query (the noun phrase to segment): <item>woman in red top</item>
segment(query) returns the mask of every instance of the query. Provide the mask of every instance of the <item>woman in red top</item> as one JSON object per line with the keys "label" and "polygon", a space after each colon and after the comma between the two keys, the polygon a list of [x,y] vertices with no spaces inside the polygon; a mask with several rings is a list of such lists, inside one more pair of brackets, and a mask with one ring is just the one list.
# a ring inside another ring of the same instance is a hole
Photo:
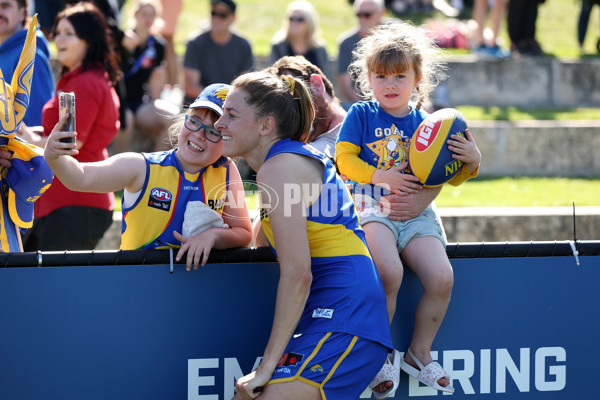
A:
{"label": "woman in red top", "polygon": [[[77,159],[81,162],[93,162],[108,159],[107,146],[111,143],[119,128],[119,100],[113,87],[119,71],[104,17],[96,7],[88,3],[78,3],[65,9],[57,15],[52,32],[57,51],[57,57],[62,67],[62,73],[56,89],[56,95],[44,105],[42,115],[43,133],[37,136],[34,129],[24,127],[23,138],[44,148],[48,136],[59,119],[58,104],[58,94],[62,92],[75,92],[76,103]],[[92,250],[111,224],[115,200],[114,193],[86,193],[70,191],[55,177],[51,186],[36,203],[35,220],[33,227],[24,238],[24,251],[81,250]]]}

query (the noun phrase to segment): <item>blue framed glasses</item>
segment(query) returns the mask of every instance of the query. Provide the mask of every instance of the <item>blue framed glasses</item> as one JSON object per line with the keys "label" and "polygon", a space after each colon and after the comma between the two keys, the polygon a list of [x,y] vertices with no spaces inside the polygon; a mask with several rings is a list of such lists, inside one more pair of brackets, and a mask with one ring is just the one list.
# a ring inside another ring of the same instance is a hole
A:
{"label": "blue framed glasses", "polygon": [[189,115],[185,115],[185,119],[184,126],[189,130],[195,132],[203,129],[204,136],[209,142],[217,143],[221,140],[223,136],[220,131],[214,128],[205,125],[197,118],[193,116]]}

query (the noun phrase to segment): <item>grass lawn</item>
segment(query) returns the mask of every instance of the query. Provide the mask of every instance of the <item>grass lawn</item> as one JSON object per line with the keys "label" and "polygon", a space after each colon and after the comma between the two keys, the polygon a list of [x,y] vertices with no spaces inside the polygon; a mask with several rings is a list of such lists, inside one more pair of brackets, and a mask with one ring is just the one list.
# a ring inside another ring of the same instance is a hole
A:
{"label": "grass lawn", "polygon": [[600,206],[600,179],[556,178],[502,177],[493,179],[477,178],[468,181],[457,187],[446,185],[442,190],[436,201],[437,205],[441,207],[506,207],[529,206],[570,206],[575,202],[576,206]]}
{"label": "grass lawn", "polygon": [[456,107],[465,117],[467,121],[509,121],[532,120],[600,120],[600,108],[555,109],[525,109],[514,107],[485,107],[460,105]]}

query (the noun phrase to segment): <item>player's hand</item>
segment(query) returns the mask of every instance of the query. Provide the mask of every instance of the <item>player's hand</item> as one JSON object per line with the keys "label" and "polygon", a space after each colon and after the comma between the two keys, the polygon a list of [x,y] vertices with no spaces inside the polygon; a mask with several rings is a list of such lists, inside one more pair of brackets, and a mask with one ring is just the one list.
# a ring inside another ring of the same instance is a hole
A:
{"label": "player's hand", "polygon": [[48,161],[52,161],[63,155],[76,155],[80,152],[76,148],[76,142],[69,143],[61,142],[60,139],[70,137],[76,137],[76,132],[71,132],[61,131],[70,114],[65,114],[60,119],[52,131],[47,141],[44,152],[44,158]]}
{"label": "player's hand", "polygon": [[466,128],[465,133],[465,137],[453,134],[447,142],[449,150],[453,152],[453,158],[462,161],[469,166],[469,170],[473,170],[481,163],[481,154],[471,133]]}
{"label": "player's hand", "polygon": [[235,386],[236,391],[241,399],[247,400],[251,400],[257,398],[260,394],[263,388],[267,383],[270,379],[272,375],[262,374],[259,367],[254,371],[249,374],[242,377],[237,380]]}
{"label": "player's hand", "polygon": [[196,270],[199,268],[199,265],[205,266],[208,261],[210,253],[216,242],[216,229],[222,229],[220,228],[210,228],[200,233],[190,237],[184,236],[178,232],[174,231],[174,235],[177,240],[181,242],[181,246],[176,256],[176,261],[180,261],[184,254],[187,252],[186,265],[186,270],[190,271],[192,267]]}
{"label": "player's hand", "polygon": [[400,165],[386,170],[377,169],[373,175],[371,183],[383,186],[387,185],[391,193],[404,194],[413,194],[419,191],[422,187],[417,177],[411,174],[401,172],[409,165],[406,161]]}

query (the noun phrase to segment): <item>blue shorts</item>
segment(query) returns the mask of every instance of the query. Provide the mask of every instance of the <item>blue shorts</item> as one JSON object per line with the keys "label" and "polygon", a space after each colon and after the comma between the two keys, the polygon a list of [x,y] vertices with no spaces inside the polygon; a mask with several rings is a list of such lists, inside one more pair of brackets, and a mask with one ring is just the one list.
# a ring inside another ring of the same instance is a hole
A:
{"label": "blue shorts", "polygon": [[321,389],[322,400],[341,400],[358,399],[361,394],[379,371],[386,360],[388,349],[381,344],[344,333],[329,332],[325,334],[321,333],[309,333],[292,337],[281,360],[268,384],[288,382],[298,380]]}

